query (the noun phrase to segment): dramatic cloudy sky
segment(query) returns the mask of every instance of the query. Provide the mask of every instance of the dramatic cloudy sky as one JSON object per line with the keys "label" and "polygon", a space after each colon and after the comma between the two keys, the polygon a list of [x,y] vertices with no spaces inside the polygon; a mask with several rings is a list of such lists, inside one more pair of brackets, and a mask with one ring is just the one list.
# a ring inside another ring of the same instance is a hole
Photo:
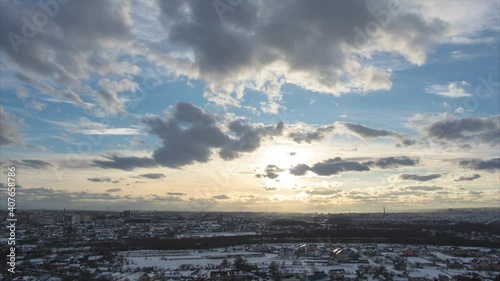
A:
{"label": "dramatic cloudy sky", "polygon": [[197,210],[227,211],[378,212],[385,206],[389,211],[469,207],[500,207],[500,129],[500,29],[498,0],[420,1],[407,0],[343,1],[250,1],[236,0],[182,1],[88,1],[66,0],[18,1],[0,0],[0,117],[1,187],[6,188],[6,167],[17,167],[18,208]]}

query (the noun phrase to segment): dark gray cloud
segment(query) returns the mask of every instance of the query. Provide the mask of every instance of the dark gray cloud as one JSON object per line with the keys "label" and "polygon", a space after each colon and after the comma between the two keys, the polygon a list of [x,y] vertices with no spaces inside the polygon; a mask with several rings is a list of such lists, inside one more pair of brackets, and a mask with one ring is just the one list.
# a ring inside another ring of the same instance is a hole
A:
{"label": "dark gray cloud", "polygon": [[[422,64],[425,60],[425,50],[444,35],[448,27],[440,20],[429,20],[414,10],[410,12],[404,9],[392,14],[389,20],[379,27],[380,35],[375,38],[366,35],[364,30],[368,23],[376,23],[373,13],[386,10],[392,1],[317,1],[312,4],[297,0],[287,1],[286,10],[281,4],[267,1],[243,1],[229,11],[220,12],[212,1],[160,1],[159,5],[163,13],[162,21],[168,32],[167,41],[173,45],[172,50],[187,49],[192,51],[193,64],[187,69],[178,68],[179,72],[198,76],[209,81],[206,91],[206,96],[220,102],[222,94],[230,95],[237,87],[237,81],[246,81],[250,84],[263,83],[276,80],[276,76],[284,76],[286,81],[317,92],[338,94],[348,92],[359,92],[390,88],[389,74],[377,68],[360,65],[353,55],[383,50],[400,54],[413,63]],[[172,66],[172,58],[168,55],[165,64]],[[278,70],[271,69],[276,65],[284,65]],[[266,77],[267,72],[272,73],[273,77]]]}
{"label": "dark gray cloud", "polygon": [[[121,46],[131,39],[130,22],[127,15],[128,3],[119,1],[105,1],[91,0],[84,3],[77,1],[68,1],[64,5],[56,1],[24,1],[20,4],[14,4],[2,0],[0,8],[0,49],[2,54],[7,57],[10,65],[19,81],[31,85],[43,93],[55,96],[82,107],[89,108],[77,92],[82,92],[83,86],[79,83],[92,74],[120,74],[127,72],[126,68],[114,61],[114,56],[107,51],[114,47]],[[55,89],[49,84],[58,84],[61,89]]]}
{"label": "dark gray cloud", "polygon": [[107,160],[94,160],[92,165],[104,168],[113,168],[125,170],[131,170],[135,168],[144,167],[164,166],[172,168],[177,168],[197,162],[205,163],[210,161],[214,150],[219,150],[219,156],[225,160],[229,160],[239,157],[241,153],[253,152],[258,149],[264,140],[282,135],[285,126],[281,121],[275,126],[267,126],[260,124],[252,124],[242,118],[230,121],[226,127],[227,133],[223,130],[224,126],[218,123],[218,118],[213,114],[191,104],[178,102],[173,111],[165,120],[157,116],[148,116],[142,119],[148,133],[156,136],[162,140],[162,144],[154,150],[151,158],[145,157],[125,157],[114,155],[106,155]]}
{"label": "dark gray cloud", "polygon": [[266,126],[259,124],[252,124],[243,119],[237,119],[229,122],[226,129],[229,129],[229,134],[225,134],[220,126],[216,121],[216,116],[201,109],[189,103],[177,103],[173,115],[164,120],[156,116],[150,116],[143,119],[143,121],[147,126],[148,133],[155,135],[162,140],[162,145],[153,152],[153,159],[161,165],[173,168],[177,168],[197,162],[204,163],[210,161],[213,149],[220,149],[219,154],[223,159],[228,160],[239,157],[240,153],[248,152],[252,152],[258,149],[264,139],[281,135],[284,128],[282,121],[275,126]]}
{"label": "dark gray cloud", "polygon": [[365,126],[360,124],[346,123],[342,123],[346,129],[356,134],[365,139],[369,139],[381,137],[387,137],[396,139],[400,141],[400,143],[396,144],[396,147],[405,147],[412,146],[418,144],[423,144],[423,142],[406,138],[404,135],[391,131],[383,129],[376,129]]}
{"label": "dark gray cloud", "polygon": [[371,138],[384,137],[391,137],[400,139],[401,137],[402,136],[394,132],[382,129],[375,129],[371,128],[358,124],[347,123],[343,123],[344,126],[349,130],[357,134],[363,138],[367,139]]}
{"label": "dark gray cloud", "polygon": [[472,181],[481,177],[481,175],[479,174],[472,174],[468,175],[462,176],[456,178],[455,181]]}
{"label": "dark gray cloud", "polygon": [[369,161],[362,164],[364,164],[370,166],[378,167],[384,169],[393,168],[397,168],[403,166],[415,166],[419,163],[419,159],[415,158],[411,158],[406,156],[401,156],[399,157],[390,157],[380,158],[374,161]]}
{"label": "dark gray cloud", "polygon": [[137,176],[133,177],[135,178],[139,178],[154,179],[160,179],[165,177],[165,175],[161,173],[147,173],[145,174],[141,174]]}
{"label": "dark gray cloud", "polygon": [[322,162],[317,163],[310,167],[310,171],[318,175],[325,176],[333,175],[343,173],[341,172],[356,171],[360,172],[362,171],[366,171],[370,170],[368,166],[355,161],[347,161],[337,157],[335,158],[326,160]]}
{"label": "dark gray cloud", "polygon": [[122,190],[121,188],[110,188],[112,189],[107,189],[106,192],[111,193],[123,191]]}
{"label": "dark gray cloud", "polygon": [[305,175],[308,170],[309,172],[310,168],[308,165],[304,164],[299,164],[295,166],[291,168],[290,168],[289,172],[294,175],[299,176]]}
{"label": "dark gray cloud", "polygon": [[475,117],[468,117],[460,119],[439,121],[433,123],[425,128],[425,132],[428,137],[434,140],[442,142],[451,141],[457,143],[458,145],[468,147],[472,143],[478,143],[487,144],[491,146],[497,146],[500,142],[500,115],[485,118]]}
{"label": "dark gray cloud", "polygon": [[278,173],[285,171],[275,165],[271,165],[271,164],[266,167],[265,172],[264,174],[256,174],[256,177],[260,178],[265,177],[272,179],[275,179],[280,176],[279,175]]}
{"label": "dark gray cloud", "polygon": [[230,197],[226,195],[222,194],[220,195],[212,196],[213,199],[222,200],[226,200],[230,199]]}
{"label": "dark gray cloud", "polygon": [[304,142],[309,143],[322,140],[330,133],[335,129],[335,125],[330,125],[326,126],[320,127],[310,130],[311,131],[303,130],[299,130],[292,132],[289,133],[288,136],[290,138],[295,142],[300,143]]}
{"label": "dark gray cloud", "polygon": [[152,157],[159,165],[176,168],[191,164],[195,162],[208,162],[212,154],[212,148],[221,148],[229,142],[230,138],[216,125],[216,118],[213,114],[204,112],[203,110],[189,103],[177,103],[173,115],[164,120],[157,116],[150,116],[143,119],[144,124],[147,126],[147,132],[158,137],[162,140],[162,146],[158,147],[153,153]]}
{"label": "dark gray cloud", "polygon": [[312,196],[316,195],[325,196],[330,195],[334,195],[338,194],[342,192],[342,190],[336,190],[325,188],[316,188],[318,189],[311,190],[307,190],[306,193],[307,194]]}
{"label": "dark gray cloud", "polygon": [[339,174],[350,171],[369,171],[371,167],[377,167],[385,169],[392,168],[397,168],[401,166],[415,166],[419,160],[410,158],[405,156],[393,157],[381,158],[365,162],[360,162],[353,160],[345,160],[338,157],[319,162],[311,166],[304,164],[299,164],[289,169],[290,173],[297,176],[303,176],[309,171],[321,176],[327,176]]}
{"label": "dark gray cloud", "polygon": [[182,196],[186,195],[185,193],[177,192],[167,192],[167,195],[172,196]]}
{"label": "dark gray cloud", "polygon": [[11,160],[9,161],[10,165],[21,167],[31,168],[36,169],[42,169],[49,168],[53,166],[51,163],[45,161],[32,159],[22,159],[20,160]]}
{"label": "dark gray cloud", "polygon": [[458,165],[464,168],[475,170],[485,170],[490,172],[494,172],[500,169],[500,158],[495,158],[493,159],[488,160],[474,159],[465,159],[458,161]]}
{"label": "dark gray cloud", "polygon": [[266,126],[259,124],[251,124],[247,121],[243,119],[238,119],[229,123],[228,127],[231,133],[235,134],[237,137],[229,138],[228,142],[222,147],[219,154],[223,159],[228,160],[239,157],[241,152],[252,152],[258,149],[264,139],[271,138],[275,136],[279,136],[283,134],[284,127],[284,123],[280,121],[276,126]]}
{"label": "dark gray cloud", "polygon": [[0,106],[0,146],[4,146],[16,144],[24,144],[24,137],[20,134],[16,123],[14,118],[7,112],[6,112],[2,106]]}
{"label": "dark gray cloud", "polygon": [[399,143],[395,146],[400,147],[405,147],[412,146],[417,144],[421,144],[423,143],[416,140],[408,139],[403,138],[401,141],[401,143]]}
{"label": "dark gray cloud", "polygon": [[106,169],[118,169],[130,171],[136,168],[147,168],[154,167],[158,166],[158,163],[154,161],[154,159],[146,157],[122,156],[112,154],[108,155],[102,156],[108,160],[93,160],[91,165],[98,167]]}
{"label": "dark gray cloud", "polygon": [[339,174],[343,172],[354,171],[368,171],[369,167],[356,161],[347,161],[337,157],[335,158],[326,160],[322,162],[315,163],[312,167],[305,164],[299,164],[295,166],[290,169],[290,173],[297,176],[305,175],[306,172],[309,171],[321,176],[327,176]]}
{"label": "dark gray cloud", "polygon": [[402,174],[398,177],[404,180],[424,181],[428,181],[442,177],[442,174],[430,174],[426,175],[408,174]]}
{"label": "dark gray cloud", "polygon": [[106,177],[94,177],[90,178],[87,178],[88,181],[94,182],[98,182],[113,183],[119,183],[119,181],[115,180],[110,179],[112,178]]}

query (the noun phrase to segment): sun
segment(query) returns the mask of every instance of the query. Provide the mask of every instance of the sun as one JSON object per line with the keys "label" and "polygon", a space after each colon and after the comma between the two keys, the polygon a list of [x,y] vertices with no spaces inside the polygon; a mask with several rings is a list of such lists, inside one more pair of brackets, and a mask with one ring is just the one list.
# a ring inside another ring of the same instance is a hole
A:
{"label": "sun", "polygon": [[285,189],[297,188],[303,185],[301,178],[290,174],[288,170],[295,165],[303,163],[306,164],[311,161],[311,150],[301,148],[293,144],[274,144],[265,147],[259,152],[260,156],[257,161],[259,169],[264,169],[269,165],[273,165],[277,166],[279,176],[274,179],[267,178],[265,183],[267,187]]}
{"label": "sun", "polygon": [[281,168],[288,168],[297,164],[302,163],[308,163],[311,159],[311,150],[303,148],[293,144],[273,144],[265,147],[261,149],[260,153],[259,162],[264,165],[268,165],[270,164],[278,166]]}

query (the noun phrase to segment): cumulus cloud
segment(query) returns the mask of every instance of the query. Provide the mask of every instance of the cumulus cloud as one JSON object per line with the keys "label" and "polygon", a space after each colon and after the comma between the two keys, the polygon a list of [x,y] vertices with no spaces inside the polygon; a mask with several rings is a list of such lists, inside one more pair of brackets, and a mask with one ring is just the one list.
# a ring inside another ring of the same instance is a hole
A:
{"label": "cumulus cloud", "polygon": [[217,116],[191,104],[179,102],[175,106],[174,111],[164,119],[154,115],[149,115],[143,118],[142,122],[146,125],[146,132],[161,139],[161,145],[154,150],[151,158],[125,157],[114,155],[106,155],[107,160],[94,160],[93,164],[98,167],[130,170],[140,167],[153,167],[158,165],[173,168],[178,168],[198,162],[205,163],[211,161],[213,152],[218,150],[220,157],[225,160],[229,160],[239,157],[241,153],[249,153],[257,150],[265,140],[270,140],[274,137],[283,135],[284,125],[281,121],[276,126],[251,123],[245,119],[239,118],[227,121],[227,125],[221,123]]}
{"label": "cumulus cloud", "polygon": [[427,93],[439,95],[452,98],[458,98],[471,96],[473,94],[470,94],[466,88],[470,87],[470,84],[464,81],[458,82],[460,81],[455,81],[457,82],[452,82],[447,85],[432,85],[425,88],[425,90]]}
{"label": "cumulus cloud", "polygon": [[461,176],[454,179],[456,181],[472,181],[481,177],[481,175],[479,174],[471,174],[469,175]]}
{"label": "cumulus cloud", "polygon": [[283,135],[284,123],[280,121],[276,126],[266,126],[259,124],[252,124],[243,119],[238,119],[229,123],[228,127],[231,133],[235,134],[236,137],[229,138],[229,140],[221,149],[219,154],[223,159],[228,160],[239,157],[240,152],[252,152],[258,149],[264,139],[272,139],[273,137]]}
{"label": "cumulus cloud", "polygon": [[369,167],[365,165],[355,161],[348,161],[344,160],[339,157],[334,158],[326,160],[322,162],[317,163],[310,167],[310,171],[318,175],[325,176],[333,175],[349,171],[357,171],[359,172],[364,171],[368,171]]}
{"label": "cumulus cloud", "polygon": [[303,176],[309,171],[321,176],[326,176],[335,175],[350,171],[356,171],[360,172],[365,171],[369,171],[371,167],[378,167],[383,169],[396,168],[403,166],[415,166],[420,160],[411,158],[405,156],[399,157],[386,157],[364,162],[360,162],[352,160],[345,160],[338,157],[320,162],[313,164],[315,165],[310,166],[306,164],[298,164],[289,169],[290,173],[297,176]]}
{"label": "cumulus cloud", "polygon": [[173,114],[165,120],[155,116],[146,117],[143,121],[147,126],[148,133],[155,135],[162,140],[162,146],[156,149],[153,154],[153,159],[158,163],[166,167],[176,168],[196,162],[206,162],[210,161],[213,149],[219,149],[219,154],[222,159],[229,160],[239,157],[240,153],[252,152],[258,149],[264,139],[281,135],[283,131],[284,126],[282,122],[275,126],[265,126],[261,124],[252,124],[243,119],[238,119],[230,121],[227,126],[228,131],[227,135],[223,130],[223,127],[217,123],[217,119],[215,115],[204,111],[200,108],[188,103],[177,103]]}
{"label": "cumulus cloud", "polygon": [[289,172],[294,175],[298,176],[302,176],[306,174],[310,169],[310,167],[306,164],[299,164],[295,166],[291,168],[290,168]]}
{"label": "cumulus cloud", "polygon": [[402,174],[398,176],[400,177],[398,178],[405,180],[424,181],[428,181],[442,177],[442,174],[430,174],[426,175],[408,174]]}
{"label": "cumulus cloud", "polygon": [[[5,62],[20,82],[52,97],[52,101],[67,102],[101,115],[125,113],[124,100],[119,95],[120,91],[102,81],[121,82],[141,73],[136,61],[162,66],[165,71],[161,74],[206,80],[204,96],[215,104],[239,106],[244,96],[253,90],[265,93],[268,100],[261,102],[261,112],[278,114],[283,96],[282,85],[294,84],[311,91],[336,95],[389,89],[392,85],[390,67],[377,66],[375,54],[388,53],[401,56],[410,63],[420,65],[426,62],[427,49],[444,42],[461,43],[481,42],[480,38],[468,38],[494,26],[496,17],[489,15],[498,7],[490,3],[470,5],[465,9],[469,13],[451,17],[432,8],[440,4],[432,0],[432,5],[402,1],[320,1],[313,4],[296,0],[288,1],[286,10],[277,3],[262,1],[240,3],[229,11],[219,11],[213,1],[161,1],[145,4],[140,1],[103,1],[91,0],[84,3],[72,1],[47,8],[41,1],[16,2],[14,6],[6,0],[0,3],[0,48]],[[463,4],[450,3],[444,11],[454,7],[453,16],[464,10]],[[32,21],[45,21],[42,28],[36,28]],[[28,28],[31,34],[24,33],[25,19],[30,22]],[[467,19],[467,24],[457,23],[457,19]],[[46,16],[45,20],[35,14]],[[93,90],[89,85],[98,85]],[[19,97],[27,98],[20,92]]]}
{"label": "cumulus cloud", "polygon": [[19,133],[17,124],[16,119],[11,116],[1,105],[0,108],[0,146],[5,146],[17,144],[24,144],[24,137]]}
{"label": "cumulus cloud", "polygon": [[[162,145],[155,150],[152,157],[158,163],[164,166],[175,168],[194,163],[195,162],[208,162],[212,154],[212,148],[220,148],[229,142],[229,137],[216,125],[216,116],[205,112],[199,108],[187,103],[178,103],[175,108],[175,111],[173,115],[164,120],[157,116],[151,116],[144,118],[143,122],[147,125],[147,132],[158,137],[162,140]],[[184,129],[178,123],[184,123],[190,126]]]}
{"label": "cumulus cloud", "polygon": [[338,94],[386,89],[391,88],[390,72],[361,62],[357,57],[370,57],[372,53],[383,51],[403,55],[410,63],[421,64],[425,62],[427,49],[447,34],[447,24],[435,18],[428,19],[416,8],[409,10],[397,7],[397,11],[377,29],[377,36],[367,36],[365,27],[370,23],[375,23],[374,14],[388,10],[391,1],[340,1],[320,1],[313,4],[300,1],[289,1],[286,9],[275,3],[263,1],[241,3],[230,12],[224,13],[222,21],[212,2],[198,1],[171,1],[159,3],[162,13],[161,21],[166,29],[168,36],[165,41],[172,50],[186,50],[183,56],[176,56],[165,48],[151,48],[149,57],[163,65],[167,69],[178,74],[206,80],[205,97],[218,104],[238,105],[246,87],[267,93],[268,99],[262,109],[275,107],[282,97],[279,89],[284,82],[298,85],[303,88],[322,93]]}
{"label": "cumulus cloud", "polygon": [[285,171],[275,165],[273,165],[271,164],[266,167],[265,172],[264,174],[256,174],[256,177],[260,178],[265,177],[272,179],[275,179],[280,176],[279,175],[278,173]]}
{"label": "cumulus cloud", "polygon": [[123,191],[122,190],[121,188],[110,188],[112,189],[107,189],[106,192],[111,193]]}
{"label": "cumulus cloud", "polygon": [[305,164],[300,164],[295,166],[290,169],[290,173],[298,176],[303,175],[308,171],[310,171],[318,175],[323,176],[327,176],[341,174],[342,172],[355,171],[368,171],[369,167],[365,165],[355,161],[347,161],[337,157],[335,158],[326,160],[322,162],[315,163],[312,167]]}
{"label": "cumulus cloud", "polygon": [[465,159],[458,161],[458,165],[464,168],[475,170],[483,170],[491,172],[493,172],[500,169],[500,158],[494,158],[492,159],[487,160],[475,159]]}
{"label": "cumulus cloud", "polygon": [[[129,73],[138,73],[138,67],[117,62],[120,48],[125,49],[127,43],[132,39],[130,29],[132,23],[129,14],[130,6],[129,2],[117,1],[97,1],[93,0],[85,3],[73,1],[63,4],[56,3],[47,9],[42,7],[45,2],[25,2],[13,5],[5,1],[1,1],[0,49],[10,67],[20,82],[30,85],[42,93],[68,102],[88,110],[92,107],[81,98],[94,92],[87,86],[82,85],[93,75],[98,76],[107,74],[122,75]],[[44,21],[41,29],[37,28],[33,21]],[[94,99],[100,99],[102,95],[96,94]]]}
{"label": "cumulus cloud", "polygon": [[480,117],[467,117],[459,119],[447,120],[449,119],[437,121],[431,124],[424,129],[427,136],[428,137],[439,142],[452,141],[460,145],[472,142],[477,143],[487,144],[491,146],[497,146],[500,142],[500,115],[482,118]]}
{"label": "cumulus cloud", "polygon": [[289,133],[288,136],[292,140],[297,143],[303,143],[301,142],[310,143],[322,140],[330,133],[335,129],[335,125],[327,125],[329,126],[324,126],[309,130],[303,129],[296,130]]}

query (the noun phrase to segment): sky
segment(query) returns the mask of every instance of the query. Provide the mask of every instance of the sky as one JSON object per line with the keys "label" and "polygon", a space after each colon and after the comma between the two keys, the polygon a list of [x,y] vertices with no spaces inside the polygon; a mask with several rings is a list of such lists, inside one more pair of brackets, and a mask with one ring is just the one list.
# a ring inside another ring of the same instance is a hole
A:
{"label": "sky", "polygon": [[[424,210],[444,208],[500,207],[500,27],[498,0],[416,1],[405,0],[303,1],[225,0],[193,1],[104,1],[50,0],[32,1],[0,0],[0,156],[2,189],[7,190],[7,167],[16,167],[16,201],[18,209],[59,209],[290,212],[371,212]],[[0,206],[6,206],[6,197],[3,191]]]}

